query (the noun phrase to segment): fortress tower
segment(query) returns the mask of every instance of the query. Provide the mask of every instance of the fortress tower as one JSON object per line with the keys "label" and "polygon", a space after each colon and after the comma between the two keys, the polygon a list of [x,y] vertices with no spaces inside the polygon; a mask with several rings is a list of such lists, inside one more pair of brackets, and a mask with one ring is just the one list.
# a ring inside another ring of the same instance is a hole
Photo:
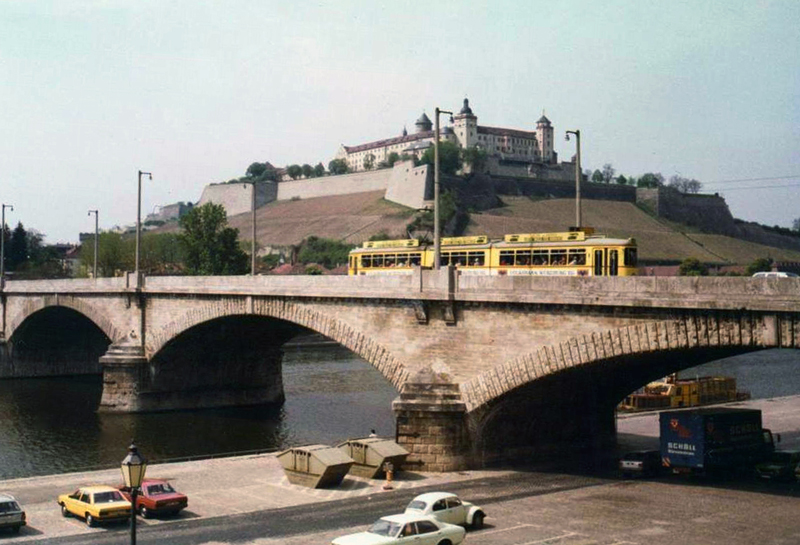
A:
{"label": "fortress tower", "polygon": [[459,113],[453,117],[454,123],[454,130],[457,143],[463,148],[475,146],[478,141],[477,132],[477,119],[469,105],[469,101],[466,97],[463,102],[463,106]]}
{"label": "fortress tower", "polygon": [[555,163],[556,159],[554,151],[553,132],[553,128],[549,119],[545,116],[543,111],[541,118],[537,121],[536,132],[538,147],[537,151],[539,156],[539,160],[544,163]]}

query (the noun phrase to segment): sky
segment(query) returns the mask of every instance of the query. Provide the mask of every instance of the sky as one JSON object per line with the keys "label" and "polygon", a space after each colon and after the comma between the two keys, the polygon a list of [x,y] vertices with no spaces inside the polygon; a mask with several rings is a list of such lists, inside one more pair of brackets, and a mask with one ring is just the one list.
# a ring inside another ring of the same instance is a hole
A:
{"label": "sky", "polygon": [[13,205],[5,220],[12,228],[19,222],[44,234],[47,242],[77,242],[78,233],[94,230],[90,209],[99,209],[100,229],[136,223],[137,171],[153,172],[153,180],[143,180],[142,214],[176,201],[199,201],[204,185],[240,177],[252,162],[329,164],[341,143],[352,145],[398,135],[425,111],[431,116],[435,108],[459,109],[466,96],[481,125],[532,130],[543,111],[555,126],[556,150],[563,161],[574,155],[574,142],[562,139],[566,130],[581,130],[583,168],[596,169],[609,162],[621,174],[637,176],[649,171],[694,178],[704,183],[704,191],[723,194],[735,218],[789,227],[800,212],[800,1],[718,0],[612,0],[364,1],[0,0],[0,202]]}

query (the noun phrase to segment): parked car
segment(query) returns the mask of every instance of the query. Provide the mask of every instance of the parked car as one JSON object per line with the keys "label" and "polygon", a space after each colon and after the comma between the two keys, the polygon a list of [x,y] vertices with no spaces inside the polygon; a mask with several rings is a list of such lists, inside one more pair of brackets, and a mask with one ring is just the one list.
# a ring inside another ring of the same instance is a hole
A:
{"label": "parked car", "polygon": [[800,464],[800,451],[774,451],[768,461],[757,464],[755,470],[757,476],[763,479],[772,480],[791,481],[797,478],[796,471]]}
{"label": "parked car", "polygon": [[8,494],[0,493],[0,529],[10,528],[13,533],[18,533],[21,527],[26,525],[26,514],[22,509],[14,497]]}
{"label": "parked car", "polygon": [[482,528],[486,515],[483,509],[465,501],[460,500],[455,494],[443,492],[424,493],[414,498],[406,508],[405,514],[425,515],[446,523],[471,527],[475,529]]}
{"label": "parked car", "polygon": [[640,476],[644,477],[657,475],[661,471],[662,465],[661,455],[659,450],[641,450],[627,453],[620,458],[619,465],[620,474],[624,477],[629,477]]}
{"label": "parked car", "polygon": [[100,485],[79,488],[71,494],[66,494],[58,496],[58,503],[61,507],[62,516],[66,517],[73,515],[85,519],[86,524],[91,527],[106,521],[129,519],[131,512],[131,504],[122,495],[120,491],[110,486]]}
{"label": "parked car", "polygon": [[[136,501],[136,509],[143,518],[147,518],[154,515],[160,515],[175,514],[187,507],[188,503],[187,496],[176,491],[166,480],[147,479],[143,481],[140,492],[137,496]],[[126,500],[131,501],[130,489],[123,485],[118,487],[120,491]]]}
{"label": "parked car", "polygon": [[383,517],[377,521],[365,532],[347,535],[334,539],[330,545],[387,545],[412,543],[416,545],[458,545],[463,542],[466,531],[463,527],[445,523],[432,518],[415,514],[402,514]]}

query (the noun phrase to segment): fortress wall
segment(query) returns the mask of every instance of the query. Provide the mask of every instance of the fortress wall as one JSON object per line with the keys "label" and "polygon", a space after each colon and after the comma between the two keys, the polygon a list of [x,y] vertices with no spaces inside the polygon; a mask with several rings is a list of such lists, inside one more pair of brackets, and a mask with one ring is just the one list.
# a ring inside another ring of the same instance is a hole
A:
{"label": "fortress wall", "polygon": [[[245,183],[234,183],[230,184],[210,184],[205,187],[198,205],[201,206],[209,202],[222,205],[225,209],[228,216],[249,212],[252,206],[252,200],[253,184]],[[261,182],[256,185],[256,206],[259,207],[276,200],[277,192],[277,184],[273,182]]]}
{"label": "fortress wall", "polygon": [[[537,196],[549,198],[575,198],[575,183],[574,178],[568,182],[562,179],[554,180],[548,180],[528,178],[513,178],[492,176],[498,195],[514,195]],[[637,201],[637,189],[631,186],[615,184],[602,184],[581,182],[581,198],[589,199],[633,202]]]}
{"label": "fortress wall", "polygon": [[385,199],[411,208],[420,209],[431,203],[433,196],[433,170],[427,165],[413,167],[413,161],[397,162],[392,170]]}
{"label": "fortress wall", "polygon": [[278,185],[277,200],[290,200],[294,198],[310,198],[357,193],[387,189],[392,172],[391,168],[369,171],[333,176],[280,182]]}
{"label": "fortress wall", "polygon": [[712,195],[704,194],[684,194],[673,188],[663,187],[652,189],[640,188],[636,190],[636,202],[659,217],[697,227],[706,232],[733,236],[737,236],[738,230],[725,200],[717,194]]}

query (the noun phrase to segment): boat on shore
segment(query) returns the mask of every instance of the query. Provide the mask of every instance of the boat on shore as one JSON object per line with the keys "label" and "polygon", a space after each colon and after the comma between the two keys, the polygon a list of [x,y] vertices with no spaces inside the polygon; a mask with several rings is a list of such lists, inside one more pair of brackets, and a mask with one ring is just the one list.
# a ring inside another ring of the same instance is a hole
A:
{"label": "boat on shore", "polygon": [[750,399],[749,391],[738,391],[735,378],[731,377],[709,376],[690,378],[680,378],[674,373],[662,379],[650,383],[641,390],[628,395],[618,406],[618,410],[622,412],[634,412],[689,407],[695,407],[720,403],[739,401]]}

